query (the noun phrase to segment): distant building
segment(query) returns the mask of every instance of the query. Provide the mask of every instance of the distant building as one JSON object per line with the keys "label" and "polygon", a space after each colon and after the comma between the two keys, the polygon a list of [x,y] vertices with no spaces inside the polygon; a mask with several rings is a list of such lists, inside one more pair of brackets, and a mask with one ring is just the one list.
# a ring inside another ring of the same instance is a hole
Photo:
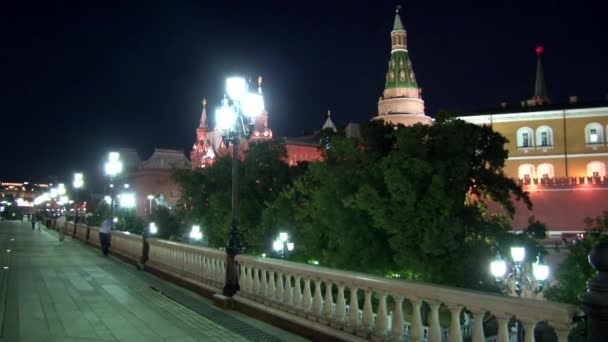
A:
{"label": "distant building", "polygon": [[[148,214],[150,206],[154,208],[160,205],[170,207],[174,206],[179,198],[180,192],[179,186],[171,181],[171,172],[173,168],[190,168],[190,162],[186,157],[183,152],[179,150],[163,149],[156,148],[151,156],[146,160],[141,160],[134,149],[122,149],[119,151],[123,162],[124,174],[124,182],[129,184],[129,190],[122,190],[134,193],[136,200],[136,208],[138,215],[143,216]],[[148,195],[152,195],[154,199],[148,201]]]}
{"label": "distant building", "polygon": [[509,140],[505,147],[510,151],[504,169],[507,175],[518,180],[531,195],[534,208],[531,212],[518,202],[516,217],[513,222],[515,228],[526,227],[528,217],[533,215],[537,219],[546,223],[553,234],[576,234],[584,229],[584,217],[600,215],[603,210],[608,210],[608,183],[606,169],[608,161],[608,103],[588,104],[578,103],[578,97],[571,97],[569,103],[564,105],[552,105],[546,87],[541,59],[542,48],[538,47],[537,68],[534,95],[531,99],[522,102],[520,108],[509,108],[503,103],[500,110],[476,115],[462,116],[458,118],[479,125],[489,125]]}

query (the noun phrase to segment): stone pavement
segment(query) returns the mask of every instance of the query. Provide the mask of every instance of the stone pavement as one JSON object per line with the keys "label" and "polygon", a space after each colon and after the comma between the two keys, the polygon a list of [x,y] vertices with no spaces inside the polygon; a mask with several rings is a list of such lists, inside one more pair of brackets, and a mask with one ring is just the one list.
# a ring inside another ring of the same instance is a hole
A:
{"label": "stone pavement", "polygon": [[56,232],[44,229],[32,231],[30,222],[5,221],[0,223],[0,322],[2,326],[0,341],[215,341],[304,341],[304,339],[236,312],[219,309],[206,299],[151,275],[137,270],[132,266],[112,257],[103,257],[99,251],[67,237],[60,243]]}

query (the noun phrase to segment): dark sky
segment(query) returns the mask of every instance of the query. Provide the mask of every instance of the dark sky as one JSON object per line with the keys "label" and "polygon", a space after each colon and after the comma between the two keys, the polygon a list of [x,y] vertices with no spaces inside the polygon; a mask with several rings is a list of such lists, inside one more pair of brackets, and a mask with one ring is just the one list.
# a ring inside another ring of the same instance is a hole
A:
{"label": "dark sky", "polygon": [[[272,130],[279,136],[311,132],[323,125],[325,112],[331,107],[335,122],[364,121],[376,114],[390,52],[390,36],[396,1],[233,1],[103,1],[4,1],[0,7],[0,58],[2,151],[0,155],[0,181],[45,180],[48,174],[68,178],[74,170],[94,170],[108,148],[135,147],[146,157],[156,147],[188,150],[194,141],[202,97],[207,97],[212,108],[222,97],[225,77],[236,72],[252,78],[264,75],[264,92]],[[501,100],[516,103],[532,96],[536,62],[534,48],[538,43],[545,46],[544,63],[549,92],[555,102],[563,102],[568,95],[577,95],[583,100],[603,100],[608,92],[608,45],[605,1],[529,1],[406,1],[401,14],[408,36],[409,49],[418,82],[423,89],[428,114],[434,116],[439,109],[472,110],[496,107]]]}

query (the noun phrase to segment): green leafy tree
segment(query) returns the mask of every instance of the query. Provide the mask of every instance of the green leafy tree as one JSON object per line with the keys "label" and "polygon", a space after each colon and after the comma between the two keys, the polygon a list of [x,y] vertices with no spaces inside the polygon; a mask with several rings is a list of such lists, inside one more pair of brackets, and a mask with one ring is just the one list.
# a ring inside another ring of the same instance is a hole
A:
{"label": "green leafy tree", "polygon": [[511,228],[503,217],[487,214],[486,202],[493,201],[504,207],[507,214],[513,215],[512,195],[531,206],[528,194],[502,172],[507,153],[504,148],[505,138],[488,127],[469,124],[459,120],[446,120],[433,126],[393,127],[374,122],[363,126],[361,140],[337,136],[331,137],[331,148],[324,150],[325,161],[311,164],[308,172],[301,177],[264,212],[265,222],[295,227],[298,247],[297,258],[302,260],[317,259],[324,265],[385,275],[392,274],[407,278],[478,288],[496,286],[487,271],[487,264],[494,256],[494,248],[507,238]]}
{"label": "green leafy tree", "polygon": [[151,222],[154,222],[158,230],[156,237],[163,239],[176,240],[180,240],[186,233],[186,227],[180,223],[179,218],[175,215],[174,211],[166,207],[161,206],[154,209],[152,213]]}

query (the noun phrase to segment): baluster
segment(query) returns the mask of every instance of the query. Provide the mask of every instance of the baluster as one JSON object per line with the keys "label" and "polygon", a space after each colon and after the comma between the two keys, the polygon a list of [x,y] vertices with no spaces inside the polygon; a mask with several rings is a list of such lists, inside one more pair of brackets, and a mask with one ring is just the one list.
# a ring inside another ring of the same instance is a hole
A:
{"label": "baluster", "polygon": [[485,335],[483,327],[483,323],[486,311],[486,310],[481,309],[472,312],[473,314],[474,323],[472,337],[472,342],[485,342]]}
{"label": "baluster", "polygon": [[421,310],[422,300],[417,298],[411,298],[412,308],[412,319],[410,331],[411,331],[410,335],[412,341],[418,342],[423,340],[424,336],[424,330],[422,322],[421,314]]}
{"label": "baluster", "polygon": [[359,308],[357,294],[358,288],[354,287],[353,286],[350,290],[349,311],[349,326],[353,329],[357,329],[359,326]]}
{"label": "baluster", "polygon": [[451,312],[450,329],[449,336],[448,338],[449,342],[458,342],[462,341],[462,336],[460,320],[460,314],[463,306],[457,305],[453,305],[449,307]]}
{"label": "baluster", "polygon": [[284,300],[284,290],[283,277],[283,273],[281,272],[277,272],[277,285],[276,290],[275,297],[277,301],[282,303]]}
{"label": "baluster", "polygon": [[285,275],[285,281],[284,300],[285,304],[289,306],[293,306],[293,291],[291,279],[291,274],[287,273]]}
{"label": "baluster", "polygon": [[429,342],[442,342],[442,331],[439,318],[439,311],[441,304],[440,302],[430,301],[429,304],[431,309],[429,323],[429,327],[428,338]]}
{"label": "baluster", "polygon": [[372,290],[370,289],[366,289],[365,291],[365,295],[363,311],[362,322],[361,322],[363,329],[367,331],[371,331],[373,317],[372,314],[372,302],[371,304]]}
{"label": "baluster", "polygon": [[267,271],[264,269],[260,269],[260,276],[261,280],[259,296],[263,297],[267,296],[268,287],[267,276]]}
{"label": "baluster", "polygon": [[245,270],[245,266],[241,264],[238,265],[238,266],[240,270],[239,275],[239,279],[240,291],[246,292],[247,290],[247,271]]}
{"label": "baluster", "polygon": [[322,280],[318,279],[313,283],[315,283],[315,287],[313,301],[312,313],[317,317],[321,317],[322,308],[323,302],[321,292]]}
{"label": "baluster", "polygon": [[297,308],[302,308],[302,300],[303,300],[302,296],[301,281],[301,277],[300,275],[296,275],[295,277],[293,289],[293,305]]}
{"label": "baluster", "polygon": [[302,302],[302,308],[306,311],[310,311],[312,302],[312,299],[310,285],[310,279],[305,277],[304,282],[304,288]]}
{"label": "baluster", "polygon": [[326,284],[325,289],[325,297],[323,303],[323,312],[324,316],[327,320],[331,320],[333,317],[333,308],[332,287],[332,283],[328,281],[328,282],[324,283]]}
{"label": "baluster", "polygon": [[388,324],[387,303],[386,305],[387,293],[383,291],[380,296],[379,303],[376,314],[375,335],[382,337],[386,336],[387,328]]}
{"label": "baluster", "polygon": [[571,327],[556,327],[555,330],[555,332],[558,338],[557,341],[560,342],[568,342],[568,337]]}
{"label": "baluster", "polygon": [[346,312],[346,308],[344,294],[344,288],[345,288],[344,284],[338,284],[337,286],[338,290],[336,302],[335,315],[335,319],[338,323],[343,324],[345,321]]}
{"label": "baluster", "polygon": [[253,271],[253,289],[252,293],[253,295],[257,295],[259,293],[261,285],[260,283],[260,279],[259,272],[260,274],[259,268],[256,267]]}
{"label": "baluster", "polygon": [[391,336],[393,341],[402,341],[404,333],[403,310],[402,305],[404,297],[400,295],[393,295],[393,300],[394,298],[395,305],[394,309],[392,313],[392,321]]}
{"label": "baluster", "polygon": [[538,321],[531,321],[527,320],[524,322],[522,322],[524,330],[524,341],[527,342],[533,342],[535,341],[534,336],[534,332],[537,322]]}
{"label": "baluster", "polygon": [[510,317],[499,317],[497,316],[496,318],[499,324],[497,336],[497,342],[508,342],[510,341],[509,337],[508,324],[510,320]]}
{"label": "baluster", "polygon": [[270,269],[268,279],[269,277],[269,285],[266,292],[266,298],[271,299],[269,300],[274,300],[276,290],[275,279],[275,271],[271,270]]}
{"label": "baluster", "polygon": [[243,270],[244,282],[245,283],[241,283],[241,290],[247,294],[251,293],[251,267],[249,266],[242,265]]}

